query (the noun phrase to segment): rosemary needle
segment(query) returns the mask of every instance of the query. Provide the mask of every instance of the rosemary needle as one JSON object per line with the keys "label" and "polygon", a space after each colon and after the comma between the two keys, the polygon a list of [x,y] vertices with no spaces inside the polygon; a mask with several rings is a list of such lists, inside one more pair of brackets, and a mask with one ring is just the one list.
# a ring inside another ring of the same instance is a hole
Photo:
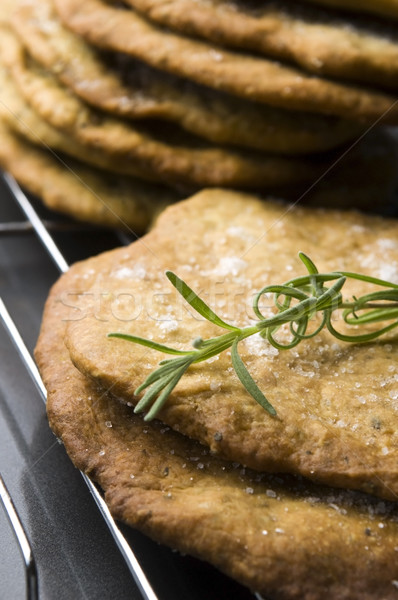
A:
{"label": "rosemary needle", "polygon": [[[333,336],[345,342],[366,342],[371,341],[398,326],[398,285],[384,280],[353,272],[334,272],[322,274],[308,256],[300,251],[299,256],[309,274],[294,278],[280,285],[268,285],[258,292],[253,300],[253,311],[259,321],[250,327],[239,328],[225,322],[181,279],[171,271],[166,272],[167,278],[193,309],[210,322],[228,332],[203,341],[200,337],[193,340],[191,350],[180,350],[137,336],[119,333],[111,333],[107,336],[136,343],[175,357],[161,361],[158,366],[135,391],[136,396],[146,390],[144,395],[135,407],[135,412],[146,412],[144,420],[151,420],[156,416],[183,375],[192,364],[207,360],[230,348],[232,365],[240,381],[249,394],[272,416],[276,416],[276,411],[251,376],[238,352],[238,343],[257,332],[273,346],[280,350],[293,348],[303,340],[313,337],[326,327]],[[338,332],[332,324],[332,313],[341,308],[345,324],[357,326],[389,321],[386,325],[375,331],[351,335]],[[347,279],[363,281],[382,288],[349,301],[343,301],[342,289]],[[264,317],[259,306],[262,295],[273,293],[276,313],[270,317]],[[275,337],[279,329],[289,323],[291,337],[287,343],[280,342]],[[316,313],[321,313],[320,325],[313,331],[308,332],[309,323]]]}

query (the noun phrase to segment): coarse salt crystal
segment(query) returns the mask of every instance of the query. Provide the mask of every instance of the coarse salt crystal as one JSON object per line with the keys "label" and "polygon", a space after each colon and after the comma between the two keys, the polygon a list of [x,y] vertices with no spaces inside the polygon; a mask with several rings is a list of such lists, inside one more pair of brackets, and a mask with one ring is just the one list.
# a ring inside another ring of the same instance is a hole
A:
{"label": "coarse salt crystal", "polygon": [[392,249],[396,249],[398,245],[397,241],[392,239],[386,238],[382,238],[378,240],[377,239],[377,244],[381,249],[385,250]]}
{"label": "coarse salt crystal", "polygon": [[211,381],[210,386],[211,391],[219,391],[221,387],[221,384],[217,382],[212,382]]}
{"label": "coarse salt crystal", "polygon": [[398,266],[397,262],[393,262],[392,264],[383,264],[383,265],[379,270],[378,277],[384,280],[385,280],[389,281],[393,283],[398,283]]}
{"label": "coarse salt crystal", "polygon": [[139,279],[143,280],[146,276],[146,270],[141,264],[135,264],[132,268],[128,267],[123,267],[113,272],[113,276],[118,279],[133,279],[131,280]]}
{"label": "coarse salt crystal", "polygon": [[170,319],[172,320],[163,321],[159,321],[155,324],[161,329],[161,331],[169,333],[177,330],[179,326],[178,322],[174,319]]}
{"label": "coarse salt crystal", "polygon": [[273,358],[279,355],[279,350],[273,346],[268,342],[261,337],[259,333],[258,333],[245,340],[245,344],[252,355],[261,356],[265,356],[269,358]]}
{"label": "coarse salt crystal", "polygon": [[213,271],[213,274],[221,276],[231,275],[235,276],[239,274],[241,271],[247,267],[247,262],[238,257],[229,256],[231,257],[223,257],[220,259],[218,264]]}

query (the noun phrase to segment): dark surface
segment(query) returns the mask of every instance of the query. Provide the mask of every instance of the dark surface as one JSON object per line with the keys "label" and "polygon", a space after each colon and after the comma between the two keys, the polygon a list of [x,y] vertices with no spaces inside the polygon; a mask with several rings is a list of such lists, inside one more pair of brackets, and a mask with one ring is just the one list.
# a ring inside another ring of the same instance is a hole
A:
{"label": "dark surface", "polygon": [[[38,566],[40,600],[74,600],[87,599],[138,600],[142,597],[105,523],[80,474],[73,466],[48,427],[43,400],[0,321],[0,471],[12,497],[33,549]],[[43,307],[50,287],[59,273],[33,232],[27,233],[0,234],[0,294],[31,353],[38,335]],[[254,596],[207,565],[158,545],[139,533],[122,526],[123,531],[160,600],[253,600]],[[0,600],[25,598],[25,587],[23,562],[4,512],[0,507]],[[53,236],[69,263],[119,245],[121,240],[112,232],[78,226],[74,229]],[[26,220],[0,177],[0,223]],[[63,223],[69,223],[33,203],[43,217]]]}

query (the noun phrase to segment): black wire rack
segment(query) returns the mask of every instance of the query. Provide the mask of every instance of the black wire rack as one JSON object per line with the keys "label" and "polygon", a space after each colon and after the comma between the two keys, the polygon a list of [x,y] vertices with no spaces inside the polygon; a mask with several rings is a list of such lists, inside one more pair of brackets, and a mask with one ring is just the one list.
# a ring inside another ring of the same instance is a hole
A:
{"label": "black wire rack", "polygon": [[[68,269],[68,265],[63,255],[49,232],[51,225],[42,221],[32,204],[15,180],[8,174],[4,174],[4,179],[14,197],[27,220],[23,225],[10,223],[3,226],[3,231],[11,232],[34,231],[40,240],[60,273],[65,273]],[[158,600],[134,553],[110,513],[108,508],[96,486],[83,472],[83,478],[99,509],[142,595],[145,600]],[[38,582],[36,564],[30,544],[8,491],[0,473],[0,483],[1,499],[22,555],[26,570],[26,587],[28,600],[36,600],[38,596]],[[2,299],[0,297],[0,316],[4,325],[24,364],[41,395],[44,402],[46,401],[46,391],[38,370],[23,340]],[[126,241],[121,232],[120,234],[122,243]]]}
{"label": "black wire rack", "polygon": [[[209,566],[189,557],[184,557],[156,544],[121,524],[115,522],[98,488],[83,472],[82,478],[98,509],[98,513],[110,532],[119,555],[127,567],[131,581],[130,588],[125,576],[115,583],[117,591],[105,590],[101,597],[116,600],[120,598],[139,598],[145,600],[226,600],[262,600],[259,595],[253,594]],[[103,230],[58,217],[44,209],[27,195],[10,175],[2,174],[5,186],[23,219],[8,219],[0,225],[0,240],[6,237],[32,236],[37,238],[48,255],[46,259],[54,265],[53,279],[68,270],[68,262],[55,240],[56,236],[68,236],[72,259],[82,258],[77,244],[71,242],[78,233],[87,243],[86,254],[132,242],[131,237],[123,232]],[[37,600],[45,597],[53,598],[52,593],[42,594],[40,582],[40,569],[36,566],[43,558],[39,547],[40,560],[36,560],[36,552],[27,532],[5,480],[0,471],[0,499],[22,558],[25,581],[25,597],[29,600]],[[0,297],[0,320],[25,370],[42,400],[46,402],[46,391],[32,356],[32,349],[36,332],[27,333],[26,327],[19,328],[10,313],[6,301]],[[97,592],[91,595],[79,585],[80,597],[84,599],[98,597]],[[64,598],[76,598],[75,593],[66,591]],[[8,304],[18,303],[18,298],[11,297]],[[105,238],[105,244],[98,246],[98,238]],[[115,549],[105,549],[105,557]],[[47,295],[48,290],[42,290],[43,298]],[[51,560],[47,552],[45,561]],[[138,558],[135,546],[140,549]],[[89,240],[90,236],[95,240],[94,244]],[[57,599],[62,600],[58,592]]]}

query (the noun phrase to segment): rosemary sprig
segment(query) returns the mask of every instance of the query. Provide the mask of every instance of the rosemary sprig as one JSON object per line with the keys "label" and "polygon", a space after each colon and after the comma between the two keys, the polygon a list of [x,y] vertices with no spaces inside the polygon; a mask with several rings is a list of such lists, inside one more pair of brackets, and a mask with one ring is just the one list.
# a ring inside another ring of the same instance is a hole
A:
{"label": "rosemary sprig", "polygon": [[[183,375],[191,365],[207,360],[230,348],[233,368],[242,384],[248,392],[270,415],[275,416],[276,412],[248,371],[238,352],[238,344],[246,338],[258,333],[273,346],[279,350],[290,349],[298,345],[302,340],[312,338],[326,327],[333,336],[345,342],[366,342],[371,341],[398,326],[398,285],[384,280],[352,272],[319,273],[313,261],[301,251],[299,255],[309,274],[289,280],[281,285],[268,285],[255,295],[252,309],[259,321],[251,326],[239,328],[225,322],[181,279],[171,271],[166,272],[167,278],[188,303],[204,318],[228,332],[210,339],[197,338],[192,342],[193,350],[178,350],[141,337],[119,333],[109,333],[108,337],[118,338],[139,344],[166,354],[177,355],[176,358],[162,360],[159,365],[135,391],[136,396],[147,390],[134,409],[136,413],[146,411],[145,420],[151,420],[156,416]],[[342,308],[342,318],[346,324],[355,326],[388,321],[388,324],[375,331],[350,335],[338,332],[332,324],[332,313]],[[374,291],[349,301],[344,301],[341,291],[347,279],[363,281],[386,289]],[[277,312],[270,317],[265,317],[260,310],[260,301],[263,296],[272,292]],[[275,337],[279,329],[289,323],[291,338],[286,344],[279,341]],[[308,331],[309,323],[316,313],[321,313],[320,325],[314,330]]]}

